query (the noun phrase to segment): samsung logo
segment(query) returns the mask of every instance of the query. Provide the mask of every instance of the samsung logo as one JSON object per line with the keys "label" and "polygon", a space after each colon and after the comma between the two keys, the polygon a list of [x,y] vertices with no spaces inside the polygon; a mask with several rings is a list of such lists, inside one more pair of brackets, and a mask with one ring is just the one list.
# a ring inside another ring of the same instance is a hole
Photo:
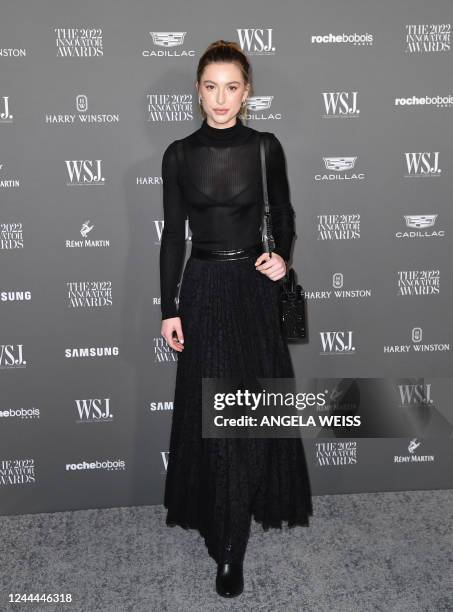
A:
{"label": "samsung logo", "polygon": [[31,291],[0,291],[0,301],[5,302],[31,301]]}
{"label": "samsung logo", "polygon": [[119,348],[116,346],[112,347],[95,347],[69,348],[65,349],[65,358],[77,358],[96,357],[100,357],[119,356]]}

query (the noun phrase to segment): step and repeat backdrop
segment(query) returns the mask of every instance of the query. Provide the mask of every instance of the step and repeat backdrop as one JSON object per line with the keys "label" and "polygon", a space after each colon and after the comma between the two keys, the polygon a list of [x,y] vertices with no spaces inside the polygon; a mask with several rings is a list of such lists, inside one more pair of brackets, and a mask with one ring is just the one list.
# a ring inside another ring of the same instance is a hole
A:
{"label": "step and repeat backdrop", "polygon": [[[102,0],[56,1],[30,0],[1,6],[0,35],[0,513],[4,515],[99,507],[162,504],[178,354],[168,347],[161,335],[159,255],[163,224],[161,160],[168,143],[192,133],[201,123],[195,87],[197,61],[209,43],[220,38],[237,41],[252,62],[254,91],[248,102],[248,126],[277,134],[285,151],[297,232],[292,263],[307,296],[309,341],[289,346],[297,377],[317,380],[316,386],[344,408],[365,406],[385,421],[407,410],[418,424],[415,433],[352,437],[322,431],[304,442],[314,494],[446,488],[452,487],[452,291],[453,61],[450,1],[425,2],[344,0],[239,2]],[[186,258],[190,255],[191,232],[188,224]]]}

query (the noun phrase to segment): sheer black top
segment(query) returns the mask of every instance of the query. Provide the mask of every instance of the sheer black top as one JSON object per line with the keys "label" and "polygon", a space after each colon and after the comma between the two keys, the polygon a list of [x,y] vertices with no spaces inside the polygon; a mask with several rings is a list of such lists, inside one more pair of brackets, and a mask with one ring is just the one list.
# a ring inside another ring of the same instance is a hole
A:
{"label": "sheer black top", "polygon": [[[237,117],[235,126],[225,128],[214,128],[204,120],[200,128],[183,139],[173,141],[164,152],[162,162],[164,224],[161,241],[160,258],[161,310],[162,319],[178,316],[178,310],[175,299],[182,267],[185,257],[186,231],[186,217],[191,231],[192,243],[202,249],[226,249],[245,248],[261,242],[261,227],[264,209],[259,147],[259,132],[247,126]],[[266,164],[268,191],[272,230],[276,245],[275,251],[288,262],[295,233],[294,210],[289,198],[289,188],[283,150],[279,140],[273,133],[267,132]]]}

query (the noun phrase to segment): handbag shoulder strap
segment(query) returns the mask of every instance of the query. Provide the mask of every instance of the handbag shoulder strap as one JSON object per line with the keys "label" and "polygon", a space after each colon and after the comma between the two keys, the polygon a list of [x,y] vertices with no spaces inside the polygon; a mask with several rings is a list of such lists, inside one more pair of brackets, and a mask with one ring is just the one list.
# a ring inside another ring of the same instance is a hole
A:
{"label": "handbag shoulder strap", "polygon": [[265,208],[265,213],[270,214],[268,195],[267,184],[266,164],[265,149],[265,134],[260,132],[260,147],[261,169],[262,181],[263,193]]}

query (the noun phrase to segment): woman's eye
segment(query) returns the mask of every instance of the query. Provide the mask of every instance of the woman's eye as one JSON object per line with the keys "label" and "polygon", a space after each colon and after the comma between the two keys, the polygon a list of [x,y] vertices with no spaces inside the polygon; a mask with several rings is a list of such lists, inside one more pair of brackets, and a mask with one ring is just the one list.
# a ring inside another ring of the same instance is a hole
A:
{"label": "woman's eye", "polygon": [[[212,85],[206,85],[206,89],[210,90],[214,88],[214,86]],[[230,86],[230,90],[235,91],[236,91],[238,87],[236,86]]]}

